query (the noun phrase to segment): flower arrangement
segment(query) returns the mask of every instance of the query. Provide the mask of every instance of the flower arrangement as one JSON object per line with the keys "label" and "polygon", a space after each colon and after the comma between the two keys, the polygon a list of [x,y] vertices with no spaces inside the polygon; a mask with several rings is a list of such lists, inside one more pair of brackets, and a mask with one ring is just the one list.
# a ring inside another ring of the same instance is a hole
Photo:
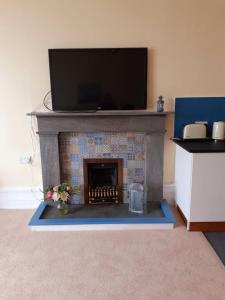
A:
{"label": "flower arrangement", "polygon": [[74,194],[78,194],[78,188],[74,186],[70,185],[66,183],[62,183],[62,184],[55,186],[49,186],[49,187],[45,192],[45,200],[50,201],[56,202],[57,204],[57,208],[62,209],[67,209],[68,211],[68,201],[70,197]]}

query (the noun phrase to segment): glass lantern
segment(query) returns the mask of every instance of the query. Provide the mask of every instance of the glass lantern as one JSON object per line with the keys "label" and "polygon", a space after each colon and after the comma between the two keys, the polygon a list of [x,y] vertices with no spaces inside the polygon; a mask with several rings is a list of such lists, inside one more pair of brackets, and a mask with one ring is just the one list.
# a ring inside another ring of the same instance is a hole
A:
{"label": "glass lantern", "polygon": [[135,213],[143,214],[144,213],[145,199],[145,194],[143,185],[139,183],[132,183],[129,187],[129,211]]}

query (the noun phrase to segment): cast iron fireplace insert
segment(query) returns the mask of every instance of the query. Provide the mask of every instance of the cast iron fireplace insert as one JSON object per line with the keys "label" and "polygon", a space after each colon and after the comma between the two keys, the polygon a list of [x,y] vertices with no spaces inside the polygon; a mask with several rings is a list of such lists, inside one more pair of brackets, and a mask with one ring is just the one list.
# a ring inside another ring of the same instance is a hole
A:
{"label": "cast iron fireplace insert", "polygon": [[122,159],[83,159],[84,177],[84,200],[85,204],[92,204],[119,203],[123,203],[123,199],[122,184],[123,186],[122,177]]}

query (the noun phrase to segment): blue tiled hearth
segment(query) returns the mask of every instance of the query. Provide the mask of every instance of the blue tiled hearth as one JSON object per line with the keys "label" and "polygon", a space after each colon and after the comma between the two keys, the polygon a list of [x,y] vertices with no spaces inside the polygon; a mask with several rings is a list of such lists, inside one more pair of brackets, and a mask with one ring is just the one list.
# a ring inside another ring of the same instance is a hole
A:
{"label": "blue tiled hearth", "polygon": [[166,200],[163,200],[153,212],[154,208],[150,212],[143,215],[134,214],[127,212],[124,213],[124,206],[118,206],[118,210],[122,207],[121,211],[115,212],[115,214],[111,211],[106,218],[107,210],[103,209],[104,213],[98,212],[96,218],[96,212],[94,213],[92,218],[90,215],[90,210],[93,209],[96,211],[96,208],[88,206],[87,212],[81,213],[78,210],[81,206],[77,206],[77,214],[75,207],[75,212],[66,216],[55,216],[45,212],[51,208],[44,202],[41,203],[30,220],[29,225],[32,230],[41,231],[52,231],[75,230],[120,230],[127,229],[125,230],[134,229],[132,230],[141,229],[172,229],[176,221],[170,209]]}

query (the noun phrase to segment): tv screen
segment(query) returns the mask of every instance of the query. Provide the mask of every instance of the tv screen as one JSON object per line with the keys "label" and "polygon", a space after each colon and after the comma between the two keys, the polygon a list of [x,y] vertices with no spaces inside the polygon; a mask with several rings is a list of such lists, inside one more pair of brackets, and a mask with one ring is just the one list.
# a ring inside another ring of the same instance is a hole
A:
{"label": "tv screen", "polygon": [[147,48],[100,48],[98,49],[49,49],[49,57],[50,75],[52,98],[52,106],[54,111],[74,111],[97,110],[131,110],[146,109],[147,95]]}

